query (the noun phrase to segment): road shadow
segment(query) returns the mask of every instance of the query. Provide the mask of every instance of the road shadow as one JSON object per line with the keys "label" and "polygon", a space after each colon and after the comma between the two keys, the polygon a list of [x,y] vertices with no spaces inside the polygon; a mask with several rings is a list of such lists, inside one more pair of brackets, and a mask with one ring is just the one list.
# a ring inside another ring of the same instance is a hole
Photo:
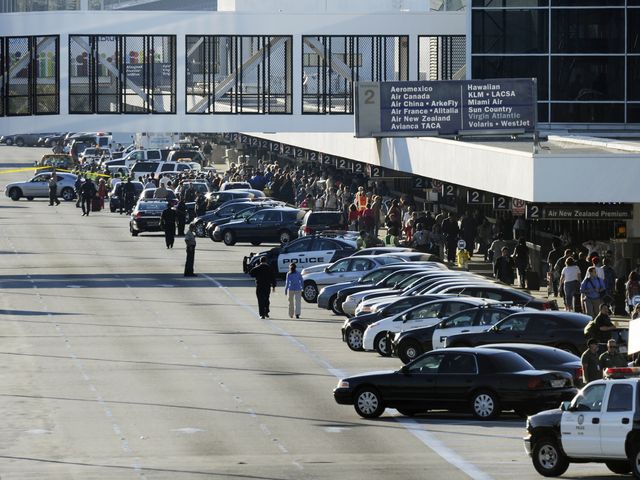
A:
{"label": "road shadow", "polygon": [[76,315],[80,315],[76,313],[64,312],[35,311],[29,310],[20,310],[4,309],[0,309],[0,315],[28,316],[57,316]]}
{"label": "road shadow", "polygon": [[[132,288],[156,288],[160,287],[171,288],[212,288],[211,282],[203,276],[191,278],[185,278],[182,274],[176,273],[154,274],[119,274],[115,275],[103,273],[88,273],[86,274],[47,274],[19,275],[0,275],[0,288],[7,289],[19,289],[32,288],[35,284],[39,289],[84,288],[94,288],[98,289],[131,287]],[[249,286],[252,282],[251,278],[239,273],[238,279],[233,279],[231,275],[226,275],[220,279],[227,286]]]}

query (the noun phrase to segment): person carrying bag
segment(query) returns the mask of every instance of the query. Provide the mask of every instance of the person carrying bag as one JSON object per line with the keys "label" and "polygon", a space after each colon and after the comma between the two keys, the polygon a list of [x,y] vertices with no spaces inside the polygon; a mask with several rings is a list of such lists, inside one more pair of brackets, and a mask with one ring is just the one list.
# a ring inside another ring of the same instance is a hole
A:
{"label": "person carrying bag", "polygon": [[584,312],[594,318],[598,314],[603,297],[606,291],[604,281],[597,276],[596,267],[592,266],[587,269],[587,275],[580,285],[580,292],[582,296],[583,310]]}

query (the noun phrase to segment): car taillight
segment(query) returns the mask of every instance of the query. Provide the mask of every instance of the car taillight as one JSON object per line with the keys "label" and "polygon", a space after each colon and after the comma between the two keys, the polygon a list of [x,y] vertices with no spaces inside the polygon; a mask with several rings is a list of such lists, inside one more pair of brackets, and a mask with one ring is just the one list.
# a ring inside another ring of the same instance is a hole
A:
{"label": "car taillight", "polygon": [[303,232],[307,235],[309,235],[313,233],[313,229],[309,228],[311,227],[305,226]]}
{"label": "car taillight", "polygon": [[136,212],[135,219],[139,219],[143,217],[142,216],[141,212],[138,212],[137,214]]}
{"label": "car taillight", "polygon": [[530,390],[541,388],[543,383],[541,379],[536,377],[534,378],[529,379],[527,386]]}
{"label": "car taillight", "polygon": [[575,372],[575,378],[582,379],[583,375],[584,372],[582,367],[578,367]]}
{"label": "car taillight", "polygon": [[552,302],[545,302],[543,305],[543,309],[546,310],[552,310]]}

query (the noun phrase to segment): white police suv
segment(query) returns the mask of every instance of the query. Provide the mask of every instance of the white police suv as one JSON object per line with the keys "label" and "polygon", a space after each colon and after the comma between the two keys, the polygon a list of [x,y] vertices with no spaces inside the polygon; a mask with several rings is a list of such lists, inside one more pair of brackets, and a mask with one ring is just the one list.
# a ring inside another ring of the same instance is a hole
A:
{"label": "white police suv", "polygon": [[[605,369],[606,379],[591,382],[581,390],[571,402],[564,402],[559,409],[545,411],[529,417],[526,425],[527,435],[524,439],[525,449],[532,459],[535,468],[542,476],[553,477],[562,475],[572,463],[603,462],[613,472],[619,474],[632,473],[635,478],[640,478],[640,377],[640,367],[626,367]],[[630,375],[634,377],[624,378]]]}

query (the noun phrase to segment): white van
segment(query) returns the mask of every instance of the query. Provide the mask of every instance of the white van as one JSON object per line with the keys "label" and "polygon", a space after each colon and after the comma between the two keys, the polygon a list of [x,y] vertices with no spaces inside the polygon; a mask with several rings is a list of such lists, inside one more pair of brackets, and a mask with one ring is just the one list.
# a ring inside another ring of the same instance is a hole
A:
{"label": "white van", "polygon": [[136,178],[140,176],[144,176],[151,173],[155,174],[157,176],[162,173],[178,173],[191,170],[189,163],[179,162],[170,162],[149,161],[145,162],[138,162],[131,167],[130,174]]}

